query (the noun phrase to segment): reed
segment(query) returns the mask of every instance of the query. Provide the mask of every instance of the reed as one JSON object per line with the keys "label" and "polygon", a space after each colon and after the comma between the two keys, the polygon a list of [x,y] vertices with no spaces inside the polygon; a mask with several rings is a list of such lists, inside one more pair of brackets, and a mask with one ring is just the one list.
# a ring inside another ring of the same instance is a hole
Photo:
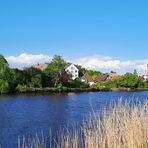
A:
{"label": "reed", "polygon": [[[57,140],[53,139],[50,140],[50,144],[48,146],[45,139],[43,138],[39,139],[38,136],[35,137],[31,140],[26,141],[24,137],[23,141],[24,141],[22,145],[20,141],[19,142],[19,148],[44,148],[48,147],[53,148],[148,148],[148,100],[143,103],[139,102],[135,104],[136,103],[118,101],[118,103],[113,103],[115,104],[110,105],[109,109],[104,112],[103,117],[102,117],[97,113],[92,113],[90,117],[87,121],[84,121],[82,126],[78,129],[76,128],[72,130],[75,132],[70,132],[68,129],[66,133],[64,132],[60,132],[59,138]],[[52,138],[51,134],[50,135]]]}

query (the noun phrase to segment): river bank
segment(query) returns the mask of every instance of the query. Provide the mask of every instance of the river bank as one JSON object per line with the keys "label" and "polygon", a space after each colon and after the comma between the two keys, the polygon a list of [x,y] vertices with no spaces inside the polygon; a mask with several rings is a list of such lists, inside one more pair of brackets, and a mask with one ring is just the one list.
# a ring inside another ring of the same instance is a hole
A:
{"label": "river bank", "polygon": [[71,88],[65,87],[59,88],[51,87],[41,88],[25,87],[27,88],[18,91],[8,92],[0,93],[3,94],[17,94],[21,93],[19,94],[28,93],[66,93],[73,92],[77,93],[82,92],[129,92],[144,91],[148,91],[148,88],[123,88],[125,87],[117,88]]}

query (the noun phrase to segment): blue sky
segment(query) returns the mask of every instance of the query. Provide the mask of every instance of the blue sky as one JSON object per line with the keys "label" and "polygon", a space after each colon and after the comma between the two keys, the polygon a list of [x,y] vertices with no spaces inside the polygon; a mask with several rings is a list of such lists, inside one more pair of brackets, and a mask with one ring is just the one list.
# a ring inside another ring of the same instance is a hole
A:
{"label": "blue sky", "polygon": [[[136,67],[138,61],[139,66],[144,67],[138,71],[143,70],[148,58],[147,54],[148,52],[148,8],[147,10],[148,1],[144,0],[105,0],[21,0],[0,0],[0,53],[9,59],[13,56],[17,59],[24,53],[27,55],[42,55],[51,57],[55,54],[59,54],[69,60],[79,63],[82,59],[87,58],[87,61],[97,57],[97,62],[106,57],[110,57],[110,60],[124,62],[134,62]],[[117,71],[125,71],[129,69],[124,65],[124,69]],[[98,69],[101,67],[94,66],[94,68]],[[129,68],[131,70],[131,63],[126,65],[130,65]]]}

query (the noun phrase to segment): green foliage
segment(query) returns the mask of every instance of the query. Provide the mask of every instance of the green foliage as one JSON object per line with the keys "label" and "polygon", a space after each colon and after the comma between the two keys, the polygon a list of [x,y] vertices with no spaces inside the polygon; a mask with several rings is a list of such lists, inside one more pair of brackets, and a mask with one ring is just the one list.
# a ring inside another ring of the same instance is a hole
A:
{"label": "green foliage", "polygon": [[32,67],[24,69],[25,81],[27,82],[25,82],[27,86],[34,87],[42,87],[42,80],[43,82],[42,77],[43,79],[42,75],[42,71],[36,68]]}
{"label": "green foliage", "polygon": [[127,73],[122,77],[124,78],[119,79],[119,85],[122,87],[133,88],[137,88],[139,84],[140,79],[139,78],[137,75],[131,73]]}
{"label": "green foliage", "polygon": [[101,89],[106,88],[106,87],[104,83],[98,83],[94,84],[90,87],[97,89]]}
{"label": "green foliage", "polygon": [[31,76],[31,81],[30,86],[34,87],[37,88],[35,87],[41,88],[42,86],[42,78],[41,74],[38,74],[34,75],[32,78]]}
{"label": "green foliage", "polygon": [[19,92],[27,92],[27,86],[25,85],[18,84],[16,88],[16,91]]}
{"label": "green foliage", "polygon": [[8,93],[10,89],[10,87],[8,81],[0,79],[0,92],[1,94],[6,93]]}
{"label": "green foliage", "polygon": [[118,88],[119,86],[119,84],[117,80],[111,80],[105,83],[105,87],[110,88]]}
{"label": "green foliage", "polygon": [[89,86],[83,82],[82,82],[80,78],[76,78],[75,80],[72,80],[68,82],[67,86],[71,88],[87,88]]}
{"label": "green foliage", "polygon": [[[76,80],[71,80],[71,76],[64,71],[64,67],[66,66],[66,62],[64,60],[61,56],[55,55],[49,64],[47,68],[43,71],[33,67],[25,68],[24,70],[14,69],[9,68],[9,66],[7,61],[1,54],[0,56],[0,93],[7,93],[16,91],[19,92],[24,92],[45,91],[56,91],[54,92],[62,91],[66,91],[75,89],[76,90],[85,90],[85,88],[89,87],[88,85],[83,82],[82,82],[80,78],[74,79]],[[145,81],[143,78],[138,76],[138,74],[136,70],[135,69],[133,73],[127,73],[121,78],[114,80],[110,80],[104,83],[97,83],[90,87],[98,89],[114,88],[118,88],[122,87],[129,88],[135,88],[148,89],[148,80]],[[76,65],[79,70],[82,74],[86,72],[88,73],[91,78],[95,78],[102,73],[98,71],[88,70],[81,67],[83,66]]]}
{"label": "green foliage", "polygon": [[110,80],[104,83],[98,83],[92,86],[95,88],[103,88],[101,87],[109,88],[118,88],[122,87],[129,88],[145,88],[147,87],[145,82],[144,82],[143,78],[139,77],[136,73],[131,74],[133,73],[126,73],[122,78],[114,80]]}
{"label": "green foliage", "polygon": [[62,82],[60,82],[60,78],[62,74],[62,72],[63,70],[66,65],[66,63],[62,57],[57,55],[55,55],[52,60],[49,64],[47,68],[45,69],[44,73],[48,78],[50,81],[51,82],[52,82],[54,86],[58,85],[58,84]]}
{"label": "green foliage", "polygon": [[101,75],[101,72],[92,70],[86,70],[86,71],[89,75],[90,77],[94,79],[99,75]]}
{"label": "green foliage", "polygon": [[8,65],[7,61],[1,56],[0,57],[0,66],[1,64],[0,69],[0,92],[2,93],[6,93],[12,91],[13,91],[15,86],[14,85],[14,81],[13,76],[14,76],[12,71],[13,70],[9,68]]}
{"label": "green foliage", "polygon": [[133,74],[133,75],[138,76],[137,70],[135,68]]}
{"label": "green foliage", "polygon": [[13,76],[14,85],[18,86],[17,85],[17,84],[26,85],[27,84],[26,80],[26,76],[23,70],[16,69],[12,69],[11,71]]}
{"label": "green foliage", "polygon": [[6,59],[5,59],[3,55],[0,55],[0,68],[7,67],[8,67],[8,63]]}

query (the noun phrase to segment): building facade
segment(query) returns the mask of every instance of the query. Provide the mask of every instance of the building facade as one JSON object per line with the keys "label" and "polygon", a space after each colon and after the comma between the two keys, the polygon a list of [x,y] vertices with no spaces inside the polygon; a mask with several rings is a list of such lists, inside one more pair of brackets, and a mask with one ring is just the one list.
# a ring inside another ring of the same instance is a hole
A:
{"label": "building facade", "polygon": [[79,77],[79,71],[77,67],[73,64],[67,64],[65,68],[65,71],[69,74],[71,75],[72,80],[74,80]]}

